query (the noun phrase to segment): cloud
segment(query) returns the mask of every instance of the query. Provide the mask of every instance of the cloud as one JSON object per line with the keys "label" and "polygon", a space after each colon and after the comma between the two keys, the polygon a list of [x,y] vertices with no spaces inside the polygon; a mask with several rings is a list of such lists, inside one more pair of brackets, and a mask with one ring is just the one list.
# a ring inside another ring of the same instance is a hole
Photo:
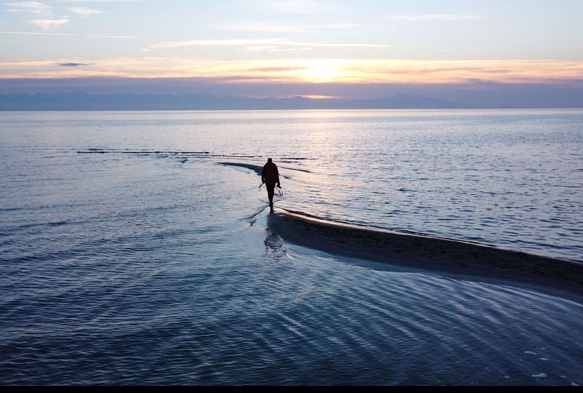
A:
{"label": "cloud", "polygon": [[[30,23],[46,30],[53,28],[57,28],[68,23],[69,19],[67,17],[53,18],[53,10],[51,6],[37,1],[24,1],[20,2],[6,3],[10,8],[7,12],[27,12],[32,14],[45,16],[45,19],[35,19],[30,21]],[[84,7],[70,7],[63,9],[75,16],[85,18],[92,16],[92,15],[103,14],[102,11],[92,9]]]}
{"label": "cloud", "polygon": [[390,17],[389,20],[406,21],[453,21],[474,20],[483,19],[479,16],[475,15],[467,15],[445,14],[422,14],[418,15],[405,15]]}
{"label": "cloud", "polygon": [[38,26],[43,28],[44,29],[49,29],[54,27],[58,27],[68,23],[70,21],[66,18],[61,18],[63,19],[39,19],[31,21],[31,23]]}
{"label": "cloud", "polygon": [[19,35],[27,35],[48,36],[75,36],[72,34],[59,33],[39,32],[28,32],[8,31],[0,31],[0,34]]}
{"label": "cloud", "polygon": [[279,48],[286,47],[300,47],[304,48],[319,47],[342,48],[387,48],[387,45],[377,44],[355,43],[329,43],[307,42],[290,41],[280,38],[271,38],[269,39],[236,39],[214,40],[196,40],[168,42],[150,46],[148,50],[203,46],[241,46],[246,48],[246,50],[256,50],[259,48],[268,48],[272,51]]}
{"label": "cloud", "polygon": [[279,22],[248,21],[240,23],[219,24],[212,26],[222,31],[242,33],[294,33],[319,32],[323,30],[334,30],[338,31],[353,30],[361,27],[361,25],[355,24],[335,24],[311,26],[283,23]]}
{"label": "cloud", "polygon": [[58,63],[57,65],[61,67],[78,67],[89,66],[92,64],[84,63],[76,63],[70,62],[68,63]]}
{"label": "cloud", "polygon": [[137,36],[119,35],[85,35],[86,38],[103,39],[134,39],[138,38]]}
{"label": "cloud", "polygon": [[103,14],[105,12],[101,11],[82,7],[73,7],[71,8],[67,8],[68,11],[82,18],[86,18],[95,15]]}
{"label": "cloud", "polygon": [[177,48],[195,46],[236,46],[259,45],[269,45],[280,44],[283,40],[274,38],[272,39],[235,39],[213,40],[200,40],[178,41],[166,42],[150,46],[150,49],[160,49]]}
{"label": "cloud", "polygon": [[46,13],[50,10],[50,6],[44,4],[39,2],[33,1],[25,1],[21,2],[15,2],[5,4],[10,7],[12,7],[7,10],[10,12],[31,12],[37,14],[42,14]]}
{"label": "cloud", "polygon": [[[465,83],[472,81],[530,84],[534,83],[563,84],[583,79],[583,62],[487,60],[452,61],[375,60],[298,58],[293,60],[289,59],[260,58],[254,60],[228,59],[195,59],[188,57],[147,56],[138,59],[129,57],[93,60],[88,58],[75,58],[53,59],[42,62],[28,61],[9,61],[0,59],[0,76],[4,78],[31,78],[109,76],[141,78],[234,78],[240,81],[257,80],[266,83],[284,82],[291,83],[322,81],[338,83],[363,84],[379,83],[410,84],[422,84]],[[64,66],[57,72],[54,68],[55,64],[65,64],[79,62],[79,66]],[[86,68],[87,63],[95,63]]]}
{"label": "cloud", "polygon": [[[42,14],[46,15],[50,14],[52,10],[51,6],[44,4],[40,2],[32,1],[25,1],[21,2],[17,2],[7,3],[10,8],[6,11],[11,12],[27,12],[37,14]],[[105,12],[98,10],[92,9],[84,7],[69,7],[64,9],[77,16],[84,18],[94,15],[98,14],[102,14]]]}

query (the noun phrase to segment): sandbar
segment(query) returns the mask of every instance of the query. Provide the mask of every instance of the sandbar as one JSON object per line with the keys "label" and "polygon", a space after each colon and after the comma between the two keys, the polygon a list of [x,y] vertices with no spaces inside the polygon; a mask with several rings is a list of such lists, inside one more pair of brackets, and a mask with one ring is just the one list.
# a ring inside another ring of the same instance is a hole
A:
{"label": "sandbar", "polygon": [[523,252],[494,247],[477,243],[398,232],[383,229],[328,221],[298,212],[277,208],[275,214],[269,214],[266,219],[268,228],[288,242],[336,255],[382,263],[417,270],[422,270],[474,277],[497,281],[501,280],[519,282],[553,288],[560,291],[567,291],[577,295],[583,295],[583,263],[559,259]]}

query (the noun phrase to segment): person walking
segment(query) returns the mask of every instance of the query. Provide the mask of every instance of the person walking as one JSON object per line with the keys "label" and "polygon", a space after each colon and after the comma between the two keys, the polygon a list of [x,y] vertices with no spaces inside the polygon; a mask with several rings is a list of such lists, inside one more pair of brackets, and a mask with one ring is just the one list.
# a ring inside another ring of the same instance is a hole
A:
{"label": "person walking", "polygon": [[275,187],[281,188],[278,169],[277,165],[273,162],[272,158],[268,158],[267,163],[263,166],[261,175],[262,179],[262,184],[266,185],[269,202],[270,210],[272,214],[274,211],[273,206],[273,202]]}

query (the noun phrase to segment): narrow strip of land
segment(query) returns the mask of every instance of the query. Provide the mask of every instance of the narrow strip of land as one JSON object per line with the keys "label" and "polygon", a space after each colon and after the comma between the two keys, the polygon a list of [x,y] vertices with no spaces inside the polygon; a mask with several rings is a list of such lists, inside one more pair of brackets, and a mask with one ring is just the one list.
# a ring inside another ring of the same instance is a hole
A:
{"label": "narrow strip of land", "polygon": [[414,234],[402,233],[376,228],[330,222],[296,212],[278,209],[276,214],[272,214],[267,217],[267,224],[271,231],[281,236],[285,241],[337,255],[390,264],[407,268],[474,276],[494,279],[515,280],[554,287],[583,294],[583,263],[552,258],[488,246],[474,243]]}

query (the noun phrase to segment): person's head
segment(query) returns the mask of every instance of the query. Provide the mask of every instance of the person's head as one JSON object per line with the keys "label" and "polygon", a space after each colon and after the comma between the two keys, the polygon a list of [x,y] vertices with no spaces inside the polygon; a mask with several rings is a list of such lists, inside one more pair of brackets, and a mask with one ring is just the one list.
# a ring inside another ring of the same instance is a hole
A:
{"label": "person's head", "polygon": [[272,158],[268,158],[268,162],[271,163],[272,162]]}

